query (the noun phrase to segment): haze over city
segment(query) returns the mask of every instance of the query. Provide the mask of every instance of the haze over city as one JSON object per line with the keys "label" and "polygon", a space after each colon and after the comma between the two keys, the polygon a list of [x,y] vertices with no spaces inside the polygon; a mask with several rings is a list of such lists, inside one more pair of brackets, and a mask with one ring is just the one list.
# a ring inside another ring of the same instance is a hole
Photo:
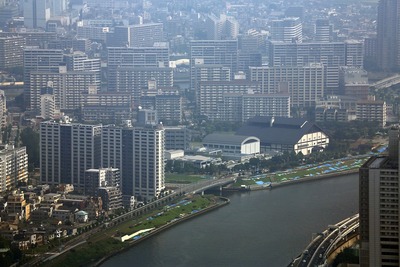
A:
{"label": "haze over city", "polygon": [[0,0],[0,266],[264,266],[280,267],[285,266],[400,266],[399,247],[399,167],[400,5],[398,0],[333,1],[173,0]]}

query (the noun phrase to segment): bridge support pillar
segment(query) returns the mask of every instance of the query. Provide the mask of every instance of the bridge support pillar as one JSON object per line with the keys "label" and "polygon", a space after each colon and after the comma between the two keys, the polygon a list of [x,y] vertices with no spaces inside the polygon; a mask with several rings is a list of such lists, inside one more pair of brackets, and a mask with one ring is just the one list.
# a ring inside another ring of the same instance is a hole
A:
{"label": "bridge support pillar", "polygon": [[204,196],[204,191],[203,192],[202,190],[201,195]]}
{"label": "bridge support pillar", "polygon": [[220,186],[219,188],[219,192],[220,190],[222,193],[222,188],[224,187]]}

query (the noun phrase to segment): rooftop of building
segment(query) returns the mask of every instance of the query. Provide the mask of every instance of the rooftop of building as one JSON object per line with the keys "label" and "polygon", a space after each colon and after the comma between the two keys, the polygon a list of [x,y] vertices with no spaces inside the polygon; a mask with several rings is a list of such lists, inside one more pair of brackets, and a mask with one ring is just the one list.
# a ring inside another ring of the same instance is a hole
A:
{"label": "rooftop of building", "polygon": [[260,139],[261,143],[282,144],[287,144],[291,145],[297,143],[305,134],[319,132],[323,132],[323,130],[315,124],[310,122],[303,118],[270,117],[268,116],[256,116],[256,117],[249,119],[246,124],[239,129],[235,134],[244,135],[254,135]]}
{"label": "rooftop of building", "polygon": [[258,142],[260,141],[257,137],[253,136],[237,135],[221,134],[215,133],[213,133],[208,135],[203,139],[203,143],[212,143],[225,144],[238,145],[248,143]]}

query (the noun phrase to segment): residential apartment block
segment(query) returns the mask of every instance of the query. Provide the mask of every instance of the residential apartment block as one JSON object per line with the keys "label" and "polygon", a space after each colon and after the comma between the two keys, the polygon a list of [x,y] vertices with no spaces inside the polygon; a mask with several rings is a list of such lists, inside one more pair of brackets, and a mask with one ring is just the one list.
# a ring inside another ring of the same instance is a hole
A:
{"label": "residential apartment block", "polygon": [[245,80],[232,80],[234,81],[218,82],[200,82],[199,89],[197,93],[198,103],[197,102],[198,109],[201,115],[205,115],[212,120],[219,120],[218,108],[218,104],[222,103],[224,94],[231,93],[235,93],[244,94],[250,92],[259,93],[259,86],[258,82],[254,82]]}
{"label": "residential apartment block", "polygon": [[130,68],[122,67],[116,69],[116,84],[117,92],[131,93],[135,103],[139,103],[140,99],[140,96],[145,94],[148,90],[148,82],[153,81],[160,87],[173,87],[173,69],[168,67],[146,67]]}
{"label": "residential apartment block", "polygon": [[36,100],[35,104],[35,108],[39,107],[38,106],[38,102],[40,98],[38,94],[34,95],[31,99],[30,73],[35,71],[48,73],[50,72],[59,73],[60,66],[63,62],[63,54],[62,50],[54,49],[48,49],[28,48],[24,49],[24,99],[27,106],[31,108],[31,100],[32,98]]}
{"label": "residential apartment block", "polygon": [[384,101],[370,99],[368,100],[361,100],[356,102],[356,114],[357,120],[372,122],[378,122],[381,127],[385,127],[387,119],[386,102]]}
{"label": "residential apartment block", "polygon": [[269,116],[290,117],[290,96],[287,94],[251,94],[247,93],[245,94],[223,94],[223,101],[217,105],[220,110],[218,113],[221,121],[244,122],[253,117],[258,116]]}
{"label": "residential apartment block", "polygon": [[116,124],[122,121],[132,119],[132,96],[130,93],[116,92],[98,92],[97,87],[89,87],[89,90],[81,95],[81,119],[86,122],[93,122],[112,123]]}
{"label": "residential apartment block", "polygon": [[108,69],[108,91],[116,91],[118,87],[117,84],[117,72],[118,68],[150,68],[169,67],[169,50],[168,43],[156,43],[151,47],[108,47],[108,61],[107,65]]}
{"label": "residential apartment block", "polygon": [[11,145],[4,145],[0,151],[0,192],[2,193],[14,189],[19,183],[23,183],[27,182],[28,176],[28,156],[26,152],[26,147],[15,148]]}
{"label": "residential apartment block", "polygon": [[36,109],[40,110],[40,97],[44,88],[52,87],[52,93],[55,97],[55,103],[56,109],[69,109],[71,110],[81,108],[82,99],[81,95],[89,90],[89,87],[94,86],[98,88],[100,87],[99,72],[91,71],[67,71],[65,66],[58,66],[58,72],[31,71],[29,83],[30,89],[30,101],[31,109]]}
{"label": "residential apartment block", "polygon": [[191,80],[195,75],[194,68],[196,64],[213,65],[221,65],[230,69],[231,73],[231,80],[238,67],[238,44],[237,40],[195,40],[190,42],[190,52],[191,76]]}
{"label": "residential apartment block", "polygon": [[6,69],[18,67],[23,67],[23,53],[26,42],[24,38],[20,36],[10,36],[6,37],[0,37],[0,69]]}
{"label": "residential apartment block", "polygon": [[323,42],[301,43],[295,43],[275,42],[271,41],[269,44],[269,66],[274,67],[284,67],[295,66],[299,67],[304,66],[310,63],[322,63],[325,69],[324,76],[324,80],[325,94],[337,94],[339,87],[339,66],[346,66],[363,67],[363,47],[361,42],[354,41],[338,42]]}
{"label": "residential apartment block", "polygon": [[314,63],[310,64],[307,64],[303,66],[288,66],[266,67],[250,67],[250,79],[260,83],[260,92],[268,94],[275,93],[288,93],[290,96],[290,101],[292,106],[299,106],[301,107],[314,106],[316,101],[320,98],[324,96],[325,84],[325,67],[320,63]]}

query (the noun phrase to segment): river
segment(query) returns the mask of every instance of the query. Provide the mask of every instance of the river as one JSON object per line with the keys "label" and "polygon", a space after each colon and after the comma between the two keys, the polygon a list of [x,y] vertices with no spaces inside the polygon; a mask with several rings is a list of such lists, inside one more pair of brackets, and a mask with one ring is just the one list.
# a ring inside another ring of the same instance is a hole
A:
{"label": "river", "polygon": [[127,266],[150,267],[168,267],[184,266],[197,267],[252,266],[281,267],[285,266],[305,248],[311,239],[312,233],[321,232],[329,225],[358,213],[358,174],[344,176],[295,184],[263,191],[256,191],[244,193],[234,193],[227,195],[231,200],[231,204],[178,225],[149,239],[144,241],[121,254],[116,255],[101,265],[101,267]]}

